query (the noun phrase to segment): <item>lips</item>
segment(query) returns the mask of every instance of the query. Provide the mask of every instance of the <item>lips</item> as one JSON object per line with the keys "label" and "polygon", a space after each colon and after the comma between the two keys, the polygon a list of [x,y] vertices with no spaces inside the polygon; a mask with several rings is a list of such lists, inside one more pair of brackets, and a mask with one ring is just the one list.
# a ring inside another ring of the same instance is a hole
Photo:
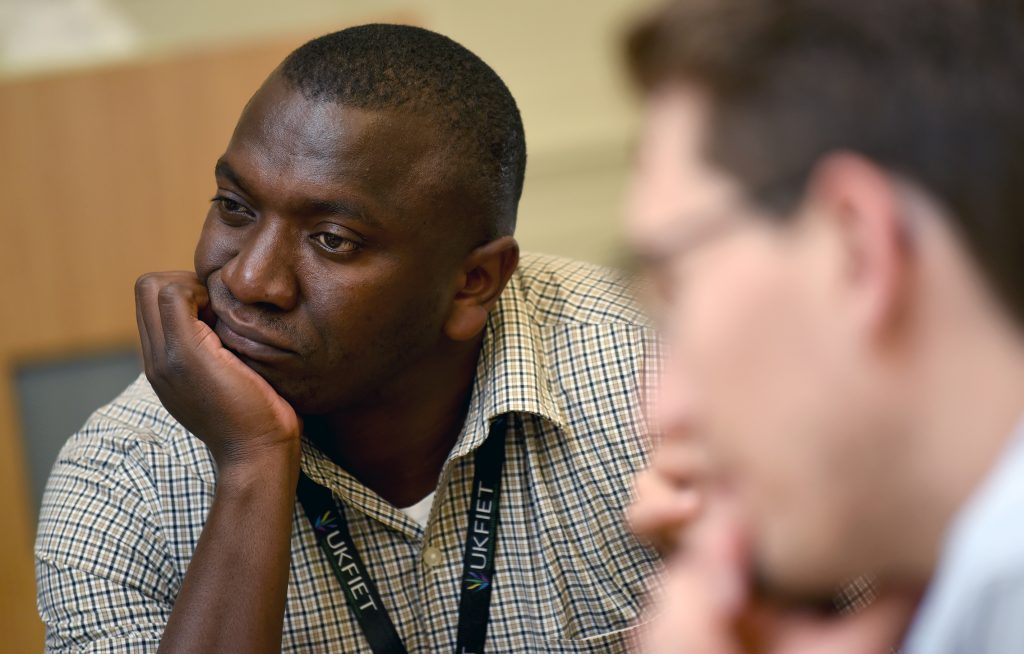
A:
{"label": "lips", "polygon": [[239,355],[259,362],[274,363],[296,356],[296,352],[283,343],[280,339],[273,335],[265,333],[256,328],[238,322],[227,316],[219,316],[214,330],[226,348]]}

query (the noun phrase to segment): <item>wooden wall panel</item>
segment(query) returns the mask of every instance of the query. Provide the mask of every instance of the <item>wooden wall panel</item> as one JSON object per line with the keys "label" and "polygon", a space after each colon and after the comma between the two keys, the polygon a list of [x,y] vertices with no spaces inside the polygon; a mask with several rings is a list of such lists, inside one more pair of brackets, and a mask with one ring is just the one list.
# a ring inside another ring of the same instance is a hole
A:
{"label": "wooden wall panel", "polygon": [[12,371],[18,361],[75,354],[136,341],[132,288],[136,276],[150,270],[191,268],[192,250],[214,186],[212,169],[246,100],[281,59],[306,38],[297,38],[114,68],[0,84],[0,357],[0,633],[4,633],[1,651],[26,652],[42,650],[42,629],[35,614],[31,548],[34,527],[12,387]]}

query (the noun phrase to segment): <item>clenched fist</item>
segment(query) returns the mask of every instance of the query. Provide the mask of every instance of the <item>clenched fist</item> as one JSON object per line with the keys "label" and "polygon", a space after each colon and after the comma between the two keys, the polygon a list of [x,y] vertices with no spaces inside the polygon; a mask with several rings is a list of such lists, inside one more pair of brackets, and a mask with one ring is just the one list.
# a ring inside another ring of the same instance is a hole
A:
{"label": "clenched fist", "polygon": [[224,347],[213,328],[217,320],[209,309],[210,301],[206,288],[192,272],[161,272],[142,275],[135,284],[136,312],[142,347],[146,375],[165,407],[180,423],[208,446],[221,472],[251,464],[257,465],[267,457],[283,456],[297,463],[301,430],[300,421],[292,407],[260,376]]}

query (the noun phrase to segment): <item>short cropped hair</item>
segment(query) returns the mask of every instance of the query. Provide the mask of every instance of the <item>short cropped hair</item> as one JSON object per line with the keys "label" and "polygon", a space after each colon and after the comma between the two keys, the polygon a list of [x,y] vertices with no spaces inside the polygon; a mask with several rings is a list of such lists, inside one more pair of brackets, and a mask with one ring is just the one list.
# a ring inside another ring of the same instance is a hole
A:
{"label": "short cropped hair", "polygon": [[425,29],[405,25],[367,24],[328,34],[304,44],[288,56],[279,69],[284,78],[307,98],[371,110],[397,109],[427,117],[444,136],[446,148],[458,155],[458,179],[468,181],[487,214],[487,237],[513,234],[519,198],[522,192],[526,160],[525,135],[519,110],[511,93],[496,72],[469,50],[447,37]]}
{"label": "short cropped hair", "polygon": [[1024,38],[1020,0],[679,0],[640,24],[627,39],[627,56],[634,77],[646,92],[683,82],[708,92],[714,112],[705,151],[709,161],[737,178],[777,218],[792,213],[817,162],[831,151],[850,150],[916,182],[947,207],[951,226],[1017,324],[1024,328]]}

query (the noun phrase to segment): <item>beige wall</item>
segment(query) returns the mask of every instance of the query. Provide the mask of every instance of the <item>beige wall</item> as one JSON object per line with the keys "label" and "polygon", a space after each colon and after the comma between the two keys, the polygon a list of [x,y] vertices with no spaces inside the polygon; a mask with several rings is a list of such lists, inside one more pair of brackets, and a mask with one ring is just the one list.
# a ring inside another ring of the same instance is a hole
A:
{"label": "beige wall", "polygon": [[[489,62],[508,83],[523,113],[530,156],[518,236],[526,248],[603,261],[616,260],[615,245],[628,146],[635,122],[636,111],[619,69],[619,51],[623,29],[653,0],[624,0],[481,2],[473,0],[292,0],[286,4],[245,0],[105,1],[139,30],[138,58],[162,57],[199,48],[220,47],[286,33],[319,33],[340,25],[379,20],[384,16],[402,16],[455,38]],[[19,76],[25,72],[5,66],[0,59],[0,75]],[[90,64],[88,57],[71,62],[80,67]]]}
{"label": "beige wall", "polygon": [[187,266],[210,189],[210,166],[224,145],[244,100],[283,54],[303,40],[293,34],[317,34],[347,24],[393,16],[447,33],[484,57],[509,84],[523,111],[530,157],[518,233],[525,248],[602,261],[617,260],[617,224],[635,110],[618,73],[618,43],[624,16],[636,14],[638,3],[625,0],[595,0],[587,3],[526,0],[505,5],[457,0],[418,2],[391,0],[297,0],[287,3],[254,3],[249,0],[178,0],[171,2],[120,0],[109,2],[140,27],[143,47],[130,59],[113,64],[78,58],[72,70],[35,72],[0,65],[0,263],[0,295],[5,301],[0,339],[0,525],[0,629],[6,636],[0,651],[27,652],[41,649],[41,627],[34,617],[31,545],[34,530],[10,375],[17,361],[64,356],[136,340],[130,288],[135,276],[146,270]]}
{"label": "beige wall", "polygon": [[181,56],[168,61],[0,83],[0,206],[4,238],[0,238],[0,293],[5,305],[0,331],[0,510],[0,630],[5,636],[0,651],[29,652],[41,649],[42,629],[35,615],[31,547],[34,525],[12,381],[17,363],[66,357],[136,341],[131,287],[136,276],[150,269],[187,269],[210,191],[212,163],[222,150],[243,103],[265,74],[295,43],[291,40],[197,56]]}

